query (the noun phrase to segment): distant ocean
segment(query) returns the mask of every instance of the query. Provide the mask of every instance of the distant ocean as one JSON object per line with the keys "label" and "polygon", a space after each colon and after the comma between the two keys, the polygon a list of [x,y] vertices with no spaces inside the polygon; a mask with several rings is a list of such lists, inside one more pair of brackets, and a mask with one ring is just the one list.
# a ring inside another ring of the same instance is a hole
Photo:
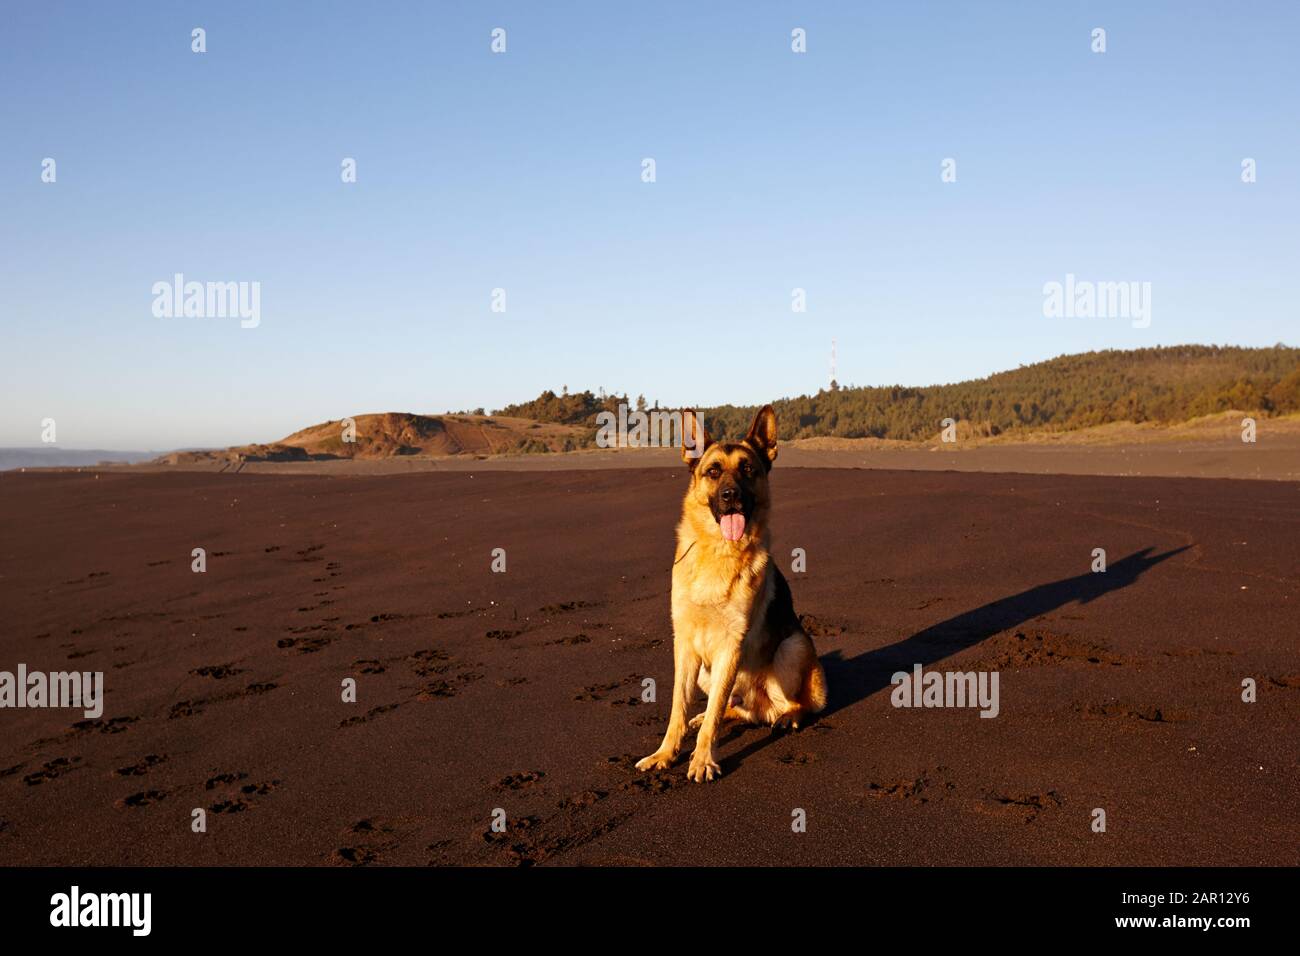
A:
{"label": "distant ocean", "polygon": [[155,451],[123,451],[92,449],[66,449],[55,447],[30,447],[26,448],[0,448],[0,471],[38,467],[63,467],[92,466],[103,462],[132,463],[149,460],[163,454]]}

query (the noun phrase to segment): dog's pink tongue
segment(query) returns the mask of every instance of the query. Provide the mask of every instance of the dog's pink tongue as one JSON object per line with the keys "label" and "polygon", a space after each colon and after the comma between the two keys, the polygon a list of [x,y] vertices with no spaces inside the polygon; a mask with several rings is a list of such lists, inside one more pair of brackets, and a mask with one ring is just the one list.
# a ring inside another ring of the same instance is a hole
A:
{"label": "dog's pink tongue", "polygon": [[722,515],[719,522],[724,539],[728,541],[737,541],[742,537],[745,527],[745,518],[742,513]]}

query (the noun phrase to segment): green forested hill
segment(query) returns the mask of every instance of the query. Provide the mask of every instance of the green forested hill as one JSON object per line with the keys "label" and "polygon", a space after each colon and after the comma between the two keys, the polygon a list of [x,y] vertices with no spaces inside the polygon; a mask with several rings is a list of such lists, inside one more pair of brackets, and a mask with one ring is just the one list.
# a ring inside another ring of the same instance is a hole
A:
{"label": "green forested hill", "polygon": [[[1190,345],[1125,351],[1112,350],[1065,356],[962,383],[921,387],[903,386],[825,389],[816,394],[773,400],[785,438],[832,436],[918,440],[935,436],[944,417],[967,421],[986,435],[1013,430],[1069,430],[1121,421],[1174,423],[1233,408],[1269,415],[1300,411],[1300,349],[1287,347],[1251,348]],[[499,410],[499,414],[570,424],[594,424],[596,413],[628,399],[622,396],[597,397],[590,392],[557,395],[549,390],[533,401]],[[743,435],[756,408],[729,406],[701,409],[711,433]]]}

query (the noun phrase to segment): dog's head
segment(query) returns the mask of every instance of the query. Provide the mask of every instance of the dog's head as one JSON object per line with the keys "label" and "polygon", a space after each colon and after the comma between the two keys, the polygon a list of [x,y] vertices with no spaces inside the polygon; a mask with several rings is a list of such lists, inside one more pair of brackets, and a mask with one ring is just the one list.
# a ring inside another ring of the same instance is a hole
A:
{"label": "dog's head", "polygon": [[766,524],[770,503],[768,475],[777,454],[777,426],[773,408],[768,404],[758,412],[745,438],[738,442],[714,441],[693,409],[683,411],[682,458],[690,466],[691,479],[686,498],[692,521],[700,531],[706,530],[710,519],[716,524],[716,533],[728,542],[760,539]]}

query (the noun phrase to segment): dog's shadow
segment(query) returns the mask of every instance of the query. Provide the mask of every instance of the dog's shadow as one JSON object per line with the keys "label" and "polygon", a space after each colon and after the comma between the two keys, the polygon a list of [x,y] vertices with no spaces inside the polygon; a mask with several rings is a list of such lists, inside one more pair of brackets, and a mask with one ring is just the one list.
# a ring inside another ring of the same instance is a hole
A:
{"label": "dog's shadow", "polygon": [[[817,721],[849,708],[890,685],[893,673],[910,670],[918,663],[924,667],[969,648],[994,635],[1074,602],[1086,604],[1105,594],[1127,587],[1152,567],[1190,548],[1186,545],[1154,556],[1150,546],[1107,566],[1106,572],[1089,572],[1041,585],[941,621],[893,644],[863,652],[846,659],[838,649],[821,656],[830,696],[827,708],[804,728],[814,727]],[[775,729],[728,756],[726,763],[735,766],[789,732]],[[727,740],[752,728],[736,725],[726,736]]]}

